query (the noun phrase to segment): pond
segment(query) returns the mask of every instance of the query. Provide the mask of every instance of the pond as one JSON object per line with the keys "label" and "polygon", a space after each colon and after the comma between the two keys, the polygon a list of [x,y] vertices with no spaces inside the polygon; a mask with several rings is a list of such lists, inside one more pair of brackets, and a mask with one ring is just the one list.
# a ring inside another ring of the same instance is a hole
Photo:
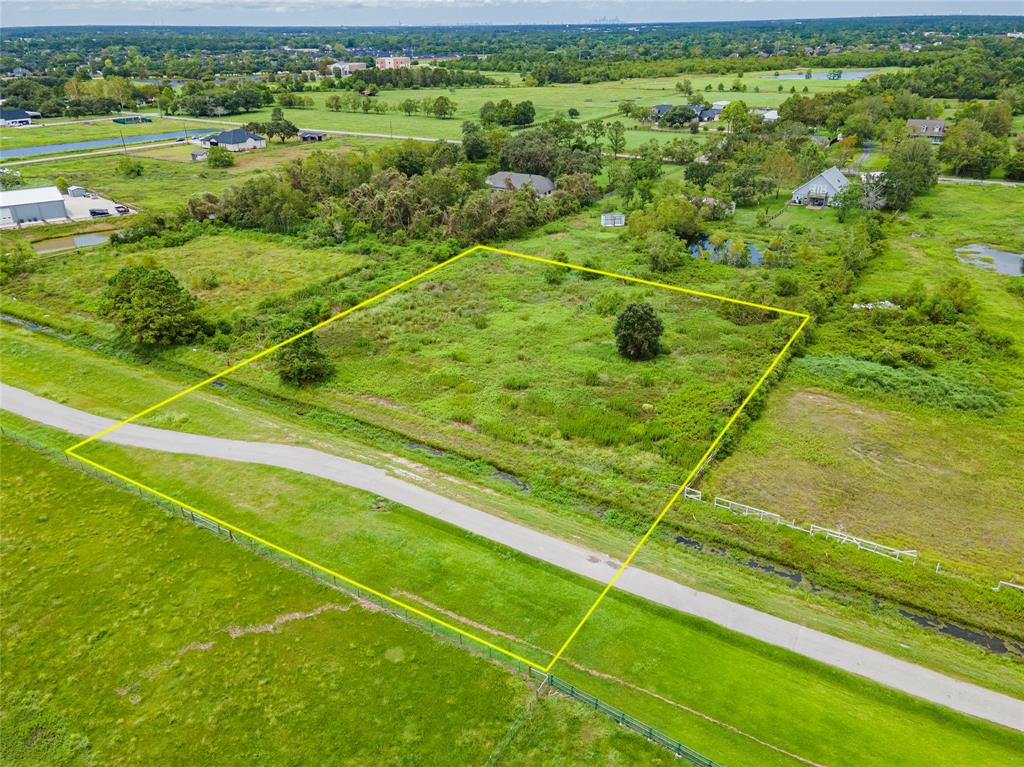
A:
{"label": "pond", "polygon": [[[731,253],[731,241],[727,240],[717,249],[707,238],[690,245],[691,255],[696,258],[702,258],[701,251],[710,256],[711,262],[730,264],[733,260]],[[756,245],[749,243],[745,243],[746,252],[749,265],[761,265],[764,252]],[[742,265],[737,262],[731,265]]]}
{"label": "pond", "polygon": [[97,245],[109,242],[111,233],[88,233],[84,234],[50,239],[35,243],[34,248],[39,255],[50,254],[72,249]]}
{"label": "pond", "polygon": [[122,141],[126,144],[132,144],[192,137],[205,134],[212,131],[183,131],[160,133],[137,136],[118,136],[110,138],[71,142],[38,146],[20,147],[0,150],[0,160],[12,159],[38,155],[68,152],[85,149],[91,149],[121,146]]}
{"label": "pond", "polygon": [[[840,80],[860,80],[877,73],[878,70],[842,70]],[[777,75],[759,75],[758,78],[763,79],[781,79],[794,80],[807,79],[804,72],[798,72],[794,73],[781,73]],[[811,79],[816,80],[822,80],[829,79],[830,70],[814,71],[812,69]]]}
{"label": "pond", "polygon": [[986,270],[1013,276],[1024,276],[1024,254],[1006,251],[983,244],[970,244],[956,248],[957,257],[960,261]]}

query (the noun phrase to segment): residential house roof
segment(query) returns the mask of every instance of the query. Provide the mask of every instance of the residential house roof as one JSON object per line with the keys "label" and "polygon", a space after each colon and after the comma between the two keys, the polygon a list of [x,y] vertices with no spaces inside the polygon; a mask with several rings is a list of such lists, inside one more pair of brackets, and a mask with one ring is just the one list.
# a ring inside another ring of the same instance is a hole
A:
{"label": "residential house roof", "polygon": [[55,186],[23,188],[8,190],[0,190],[0,207],[7,207],[28,204],[62,201],[63,197],[59,189]]}
{"label": "residential house roof", "polygon": [[535,192],[540,195],[550,194],[555,188],[554,180],[542,175],[501,171],[488,176],[486,180],[487,185],[492,189],[505,190],[511,189],[517,190],[528,184],[532,186]]}
{"label": "residential house roof", "polygon": [[4,108],[0,110],[0,119],[8,120],[23,119],[31,118],[31,114],[27,110],[12,108]]}
{"label": "residential house roof", "polygon": [[946,121],[939,119],[908,119],[907,124],[913,136],[943,136],[946,129]]}
{"label": "residential house roof", "polygon": [[242,144],[251,139],[255,141],[265,141],[264,137],[239,128],[205,137],[206,141],[216,141],[217,145],[232,144]]}
{"label": "residential house roof", "polygon": [[323,131],[313,130],[304,129],[299,131],[299,137],[313,137],[324,136],[327,134]]}
{"label": "residential house roof", "polygon": [[675,105],[663,104],[652,106],[650,112],[660,118],[670,111]]}
{"label": "residential house roof", "polygon": [[795,189],[793,193],[793,197],[804,197],[810,195],[826,195],[832,197],[845,189],[849,186],[849,181],[836,166],[832,166]]}

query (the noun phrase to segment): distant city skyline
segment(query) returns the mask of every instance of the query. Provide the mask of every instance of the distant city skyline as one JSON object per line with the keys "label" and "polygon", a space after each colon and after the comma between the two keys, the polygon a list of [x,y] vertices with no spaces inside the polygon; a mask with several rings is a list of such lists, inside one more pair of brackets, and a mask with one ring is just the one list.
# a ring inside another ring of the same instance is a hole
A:
{"label": "distant city skyline", "polygon": [[[676,0],[416,0],[342,0],[328,5],[318,0],[239,0],[227,3],[219,0],[7,0],[4,4],[2,26],[122,25],[127,26],[253,26],[282,27],[510,25],[519,24],[653,23],[803,19],[861,17],[961,15],[966,7],[962,0],[900,0],[847,3],[806,0]],[[1022,26],[1021,0],[983,0],[968,4],[970,15],[1008,16],[1015,29]]]}

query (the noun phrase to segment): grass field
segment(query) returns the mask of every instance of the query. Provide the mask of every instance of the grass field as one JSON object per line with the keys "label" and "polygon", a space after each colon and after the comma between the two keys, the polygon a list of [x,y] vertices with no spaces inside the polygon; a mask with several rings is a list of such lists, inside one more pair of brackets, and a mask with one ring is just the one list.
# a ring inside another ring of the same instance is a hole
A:
{"label": "grass field", "polygon": [[[536,108],[536,123],[544,122],[557,115],[565,116],[568,109],[573,107],[580,111],[579,121],[617,117],[618,104],[629,99],[645,105],[686,103],[691,99],[675,89],[676,83],[688,78],[695,89],[710,100],[742,98],[749,106],[776,106],[790,96],[789,89],[794,86],[799,93],[806,84],[810,94],[846,87],[850,81],[808,80],[776,80],[756,77],[750,72],[742,81],[748,88],[747,93],[729,92],[734,77],[711,75],[688,75],[675,78],[641,78],[594,84],[561,84],[539,87],[516,85],[512,87],[430,88],[411,90],[381,90],[377,98],[393,107],[410,97],[417,99],[444,95],[455,101],[459,108],[451,119],[442,120],[418,114],[408,116],[400,112],[374,113],[332,112],[325,107],[325,100],[333,91],[307,93],[314,101],[312,108],[286,109],[286,116],[300,127],[355,131],[434,138],[461,138],[461,123],[466,120],[479,120],[480,107],[487,101],[496,101],[507,98],[515,102],[531,100]],[[226,118],[239,121],[264,120],[270,116],[271,107],[260,111]],[[783,92],[776,91],[780,82],[785,87]],[[717,91],[720,82],[726,90]],[[712,91],[703,90],[710,84]]]}
{"label": "grass field", "polygon": [[[613,593],[555,672],[643,717],[726,764],[792,765],[798,757],[832,765],[933,764],[938,760],[986,759],[995,764],[1013,764],[1022,741],[1018,734],[959,717],[806,661],[781,650],[767,648],[704,623]],[[218,579],[235,574],[217,555],[184,558],[165,532],[178,523],[167,523],[158,509],[134,513],[160,519],[143,523],[151,537],[160,536],[157,559],[147,559],[147,571],[159,570],[162,552],[176,552],[175,566],[190,565],[182,574],[190,582],[201,579],[200,562],[216,561]],[[187,672],[191,651],[172,663],[166,674],[122,674],[116,684],[148,703],[147,693],[165,679],[170,689],[177,689],[170,674]],[[174,639],[155,659],[133,664],[144,672],[172,654],[168,649],[216,639],[215,651],[221,643],[215,630],[199,630],[207,619],[204,611],[198,621],[188,621],[188,638]],[[336,620],[317,632],[319,642],[340,642],[360,653],[350,636],[378,636],[379,627],[356,635],[347,632],[348,613],[333,615]],[[402,549],[404,562],[436,557],[437,530],[426,527]],[[447,561],[446,576],[457,588],[481,594],[494,584],[471,580],[460,583],[466,561],[458,557]],[[383,659],[393,663],[428,657],[426,652],[388,639]],[[319,670],[304,650],[305,634],[288,646],[303,661],[292,685],[304,683]],[[273,614],[311,609],[308,604],[282,605],[285,589],[280,585],[272,592],[281,606]],[[160,629],[150,641],[156,644],[165,630],[154,605],[144,616],[147,624],[157,621]],[[237,618],[237,608],[220,617],[241,626],[262,622],[252,617]],[[230,557],[252,555],[216,541]],[[331,690],[338,695],[354,674],[352,669]],[[844,732],[843,739],[821,739],[822,731]],[[111,519],[105,514],[85,518],[109,526]],[[59,436],[29,429],[50,444]],[[317,488],[317,497],[337,499],[328,488]],[[333,503],[334,514],[359,512]],[[204,603],[192,587],[188,603]],[[214,541],[203,532],[187,531],[203,541]],[[883,754],[874,746],[877,738],[888,744]],[[138,588],[130,594],[137,602],[146,593]],[[278,490],[276,485],[260,496],[265,501]],[[517,604],[510,618],[523,614],[523,604]],[[26,524],[40,524],[29,511]],[[109,487],[83,478],[110,494]],[[415,701],[400,711],[415,711]],[[174,604],[172,582],[167,600]],[[550,763],[555,758],[548,754],[540,763]],[[250,599],[238,608],[253,608]],[[359,556],[385,556],[373,551]],[[254,668],[255,659],[241,667]],[[272,685],[263,696],[277,692]],[[537,748],[526,739],[525,748]]]}
{"label": "grass field", "polygon": [[668,764],[672,757],[572,702],[547,696],[539,698],[523,678],[328,588],[174,520],[142,501],[4,437],[4,495],[19,502],[5,505],[2,548],[4,634],[0,640],[4,656],[0,753],[6,765],[180,764],[271,765],[315,763],[326,753],[343,755],[345,764],[430,765],[449,762],[454,745],[467,764],[538,764],[591,762],[597,755],[607,765]]}
{"label": "grass field", "polygon": [[1018,353],[1024,346],[1024,303],[1007,289],[1022,278],[991,273],[958,261],[953,250],[961,244],[985,243],[1017,252],[1024,251],[1024,235],[1016,224],[1024,215],[1024,199],[1019,190],[995,187],[939,186],[916,202],[910,214],[896,223],[887,253],[872,263],[850,301],[867,302],[896,297],[919,278],[932,291],[953,275],[969,281],[980,298],[976,321],[984,331],[1009,337],[1009,353],[982,353],[972,346],[940,357],[927,375],[979,392],[996,390],[1004,396],[1004,405],[991,415],[958,410],[937,396],[918,403],[899,390],[880,389],[868,380],[828,378],[818,360],[861,356],[879,341],[869,336],[857,342],[855,311],[845,308],[833,321],[820,324],[806,358],[793,365],[785,385],[773,394],[764,417],[753,427],[736,454],[711,471],[710,490],[757,505],[868,537],[879,537],[930,553],[941,560],[973,563],[1007,576],[1018,574],[1024,551],[1024,485],[1015,467],[1024,463],[1020,432],[1024,417],[1024,366]]}
{"label": "grass field", "polygon": [[49,120],[27,127],[15,128],[5,127],[0,129],[0,145],[8,149],[104,139],[115,139],[122,135],[126,137],[186,131],[201,130],[205,132],[218,129],[215,123],[206,122],[200,119],[169,119],[151,115],[149,123],[135,123],[123,125],[113,122],[113,117],[99,117],[75,121]]}

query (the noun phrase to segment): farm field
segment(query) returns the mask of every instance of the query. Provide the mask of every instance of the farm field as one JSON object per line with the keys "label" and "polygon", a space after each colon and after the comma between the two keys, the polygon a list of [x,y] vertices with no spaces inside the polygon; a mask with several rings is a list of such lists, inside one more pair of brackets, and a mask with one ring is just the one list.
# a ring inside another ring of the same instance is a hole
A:
{"label": "farm field", "polygon": [[[1018,467],[1024,460],[1019,434],[1024,418],[1024,393],[1019,356],[994,353],[975,346],[949,360],[942,353],[930,371],[898,389],[867,366],[856,376],[854,358],[879,341],[870,335],[859,340],[850,331],[865,324],[847,308],[834,319],[821,325],[804,358],[793,363],[785,384],[770,396],[766,413],[743,439],[736,453],[711,470],[707,487],[715,492],[805,520],[931,552],[939,559],[977,565],[998,573],[1013,574],[1024,555],[1024,518],[1019,500],[1024,494]],[[1024,249],[1024,237],[1015,222],[1024,216],[1024,199],[1018,190],[995,187],[938,187],[917,201],[909,216],[895,224],[888,253],[871,263],[851,300],[861,303],[891,299],[919,280],[931,291],[954,275],[968,282],[979,295],[978,322],[985,333],[1007,336],[1020,348],[1024,304],[1010,290],[1017,277],[995,274],[957,260],[955,247],[978,242],[1018,252]],[[851,371],[846,377],[829,372],[837,359]],[[967,343],[951,332],[950,340],[935,343]]]}
{"label": "farm field", "polygon": [[[188,763],[210,760],[223,765],[263,763],[270,752],[304,764],[341,749],[354,761],[434,765],[450,756],[454,732],[460,752],[475,763],[540,764],[552,755],[575,763],[598,751],[613,764],[668,764],[672,756],[570,701],[537,693],[524,678],[357,601],[164,515],[159,509],[4,437],[5,492],[18,491],[20,503],[5,506],[2,569],[3,615],[7,628],[0,639],[4,656],[0,750],[5,765]],[[395,711],[402,711],[402,726],[394,727]]]}

